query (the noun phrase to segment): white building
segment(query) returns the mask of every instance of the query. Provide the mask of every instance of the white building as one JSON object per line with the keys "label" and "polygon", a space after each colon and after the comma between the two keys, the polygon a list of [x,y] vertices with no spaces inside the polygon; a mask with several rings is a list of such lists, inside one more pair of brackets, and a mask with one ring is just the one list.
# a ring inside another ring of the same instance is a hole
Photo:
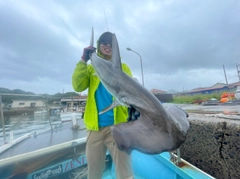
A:
{"label": "white building", "polygon": [[83,111],[85,110],[85,106],[87,98],[87,96],[74,96],[76,97],[62,98],[61,101],[61,105],[66,107],[65,108],[68,112],[70,109],[70,111],[74,110],[72,111]]}
{"label": "white building", "polygon": [[12,104],[12,108],[26,108],[26,107],[30,108],[41,107],[45,107],[45,103],[44,100],[34,99],[26,99],[22,100],[18,99],[13,99],[12,102],[13,100]]}

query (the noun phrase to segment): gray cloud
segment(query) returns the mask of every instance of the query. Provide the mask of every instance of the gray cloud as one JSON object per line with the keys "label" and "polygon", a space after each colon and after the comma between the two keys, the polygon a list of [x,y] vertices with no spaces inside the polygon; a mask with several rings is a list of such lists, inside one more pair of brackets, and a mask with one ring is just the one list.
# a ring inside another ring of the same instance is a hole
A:
{"label": "gray cloud", "polygon": [[89,44],[91,27],[95,28],[95,41],[103,31],[109,30],[116,33],[119,43],[122,60],[129,65],[134,75],[141,81],[140,59],[137,55],[125,49],[129,47],[138,52],[143,59],[145,86],[149,89],[154,88],[164,90],[174,89],[179,91],[188,90],[199,87],[211,86],[218,82],[225,82],[222,65],[225,65],[229,83],[238,81],[236,66],[239,62],[240,56],[240,3],[234,0],[188,1],[146,1],[142,2],[134,1],[123,2],[119,1],[107,1],[100,4],[96,1],[87,2],[73,1],[52,1],[47,3],[26,0],[21,2],[11,1],[0,1],[0,8],[0,86],[12,89],[18,88],[37,93],[47,93],[52,94],[64,91],[73,91],[71,84],[71,76],[76,64],[81,56],[83,48]]}

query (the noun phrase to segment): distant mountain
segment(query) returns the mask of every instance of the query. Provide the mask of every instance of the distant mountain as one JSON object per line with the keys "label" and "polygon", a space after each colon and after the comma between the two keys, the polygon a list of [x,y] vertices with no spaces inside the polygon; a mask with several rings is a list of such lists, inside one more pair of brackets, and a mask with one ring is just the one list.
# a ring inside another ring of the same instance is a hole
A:
{"label": "distant mountain", "polygon": [[0,87],[0,93],[4,93],[17,94],[35,94],[32,92],[27,92],[20,89],[14,89],[12,90],[5,88]]}
{"label": "distant mountain", "polygon": [[0,86],[0,93],[12,93],[12,90],[10,90],[6,88],[1,88]]}
{"label": "distant mountain", "polygon": [[[49,103],[53,103],[56,100],[60,100],[62,98],[66,98],[70,97],[79,96],[79,94],[75,92],[59,93],[54,94],[56,95],[42,94],[36,94],[32,92],[27,91],[27,92],[20,89],[14,89],[12,90],[5,88],[0,87],[0,93],[15,94],[24,94],[22,95],[3,95],[2,99],[3,103],[9,104],[12,103],[12,99],[34,99],[39,98],[43,99],[43,97],[48,100]],[[33,95],[35,96],[30,96]]]}
{"label": "distant mountain", "polygon": [[47,97],[67,97],[78,96],[79,94],[75,92],[57,93],[53,95],[45,94],[36,94],[32,92],[27,91],[27,92],[20,89],[14,89],[12,90],[5,88],[0,87],[0,93],[18,94],[26,94],[35,95],[39,95]]}

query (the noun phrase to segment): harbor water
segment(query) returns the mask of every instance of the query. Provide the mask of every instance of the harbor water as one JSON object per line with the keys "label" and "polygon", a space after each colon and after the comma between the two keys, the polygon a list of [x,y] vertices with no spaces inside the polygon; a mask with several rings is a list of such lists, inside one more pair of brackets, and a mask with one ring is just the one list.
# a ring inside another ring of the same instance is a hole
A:
{"label": "harbor water", "polygon": [[[35,113],[37,114],[31,113],[27,113],[20,115],[5,115],[4,118],[5,128],[6,140],[7,144],[10,140],[13,140],[30,133],[40,133],[51,128],[50,123],[50,119],[52,123],[56,122],[60,122],[60,115],[56,115],[48,116],[48,114],[43,112],[44,113]],[[1,147],[4,143],[3,131],[1,121],[0,119],[0,145]]]}
{"label": "harbor water", "polygon": [[[22,136],[26,134],[35,132],[40,133],[51,128],[49,120],[52,124],[56,123],[61,122],[60,114],[58,113],[49,115],[45,112],[43,111],[37,113],[31,112],[33,113],[27,113],[19,115],[5,115],[4,118],[5,123],[6,139],[7,143],[10,139],[10,135],[12,139],[12,140]],[[235,119],[239,119],[240,121],[240,105],[221,105],[205,106],[201,105],[183,104],[179,104],[179,107],[189,112],[195,111],[196,112],[208,114],[208,113],[221,114],[226,114],[229,118],[232,114]],[[4,143],[3,132],[2,128],[1,119],[0,121],[0,145],[1,147]],[[165,106],[171,105],[173,104],[167,103],[162,104]],[[10,131],[12,131],[12,136],[10,134]]]}

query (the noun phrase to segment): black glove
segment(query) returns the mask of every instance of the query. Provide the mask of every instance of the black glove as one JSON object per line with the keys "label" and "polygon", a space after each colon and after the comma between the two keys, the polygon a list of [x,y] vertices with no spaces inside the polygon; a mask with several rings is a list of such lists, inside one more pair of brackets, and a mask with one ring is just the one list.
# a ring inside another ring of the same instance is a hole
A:
{"label": "black glove", "polygon": [[140,116],[140,112],[135,109],[134,107],[130,107],[129,109],[128,107],[128,119],[126,120],[130,121],[134,121],[137,120]]}
{"label": "black glove", "polygon": [[96,49],[95,47],[89,46],[83,49],[83,54],[81,58],[86,62],[90,59],[90,54],[94,52]]}

